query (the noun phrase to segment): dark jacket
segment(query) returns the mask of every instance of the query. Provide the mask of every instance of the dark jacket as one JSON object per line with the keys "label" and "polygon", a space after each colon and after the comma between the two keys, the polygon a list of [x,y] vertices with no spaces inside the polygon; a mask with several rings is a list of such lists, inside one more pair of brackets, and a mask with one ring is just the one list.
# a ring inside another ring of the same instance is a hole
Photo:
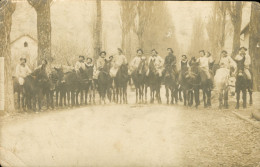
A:
{"label": "dark jacket", "polygon": [[174,69],[175,71],[176,67],[176,56],[175,56],[172,54],[168,54],[165,58],[164,65],[165,69],[169,69],[170,70]]}

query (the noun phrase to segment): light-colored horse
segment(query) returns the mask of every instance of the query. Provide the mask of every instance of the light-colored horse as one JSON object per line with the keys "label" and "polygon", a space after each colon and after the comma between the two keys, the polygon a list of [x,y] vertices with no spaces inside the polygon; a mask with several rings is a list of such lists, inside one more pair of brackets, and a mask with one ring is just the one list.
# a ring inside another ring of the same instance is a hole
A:
{"label": "light-colored horse", "polygon": [[233,78],[234,80],[234,77],[230,77],[230,70],[226,68],[219,68],[216,72],[214,79],[215,87],[218,92],[219,102],[219,108],[221,109],[223,107],[228,108],[228,94],[230,90],[230,85],[231,87],[234,83]]}

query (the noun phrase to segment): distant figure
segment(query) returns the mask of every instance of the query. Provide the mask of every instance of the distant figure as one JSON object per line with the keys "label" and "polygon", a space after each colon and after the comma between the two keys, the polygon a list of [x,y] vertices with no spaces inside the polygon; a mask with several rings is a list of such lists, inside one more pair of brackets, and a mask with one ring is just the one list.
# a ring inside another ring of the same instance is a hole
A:
{"label": "distant figure", "polygon": [[122,64],[127,64],[127,60],[125,56],[124,54],[123,56],[123,52],[119,47],[118,50],[118,54],[113,57],[112,62],[112,66],[110,70],[110,75],[112,78],[116,78],[115,77],[118,71]]}
{"label": "distant figure", "polygon": [[81,71],[79,71],[80,69],[80,68],[84,70],[85,68],[85,63],[84,62],[85,58],[82,54],[81,56],[80,54],[79,59],[76,63],[75,66],[75,70],[77,74]]}
{"label": "distant figure", "polygon": [[24,84],[24,78],[31,73],[31,71],[29,67],[27,66],[26,62],[26,58],[22,58],[24,57],[20,58],[20,65],[19,63],[16,67],[16,76],[18,79],[19,84],[22,85]]}
{"label": "distant figure", "polygon": [[143,50],[142,49],[138,49],[137,52],[137,57],[136,55],[132,61],[131,60],[130,67],[130,71],[131,75],[136,69],[137,71],[137,67],[138,69],[140,62],[141,64],[141,61],[146,59],[145,55],[144,57],[143,54]]}
{"label": "distant figure", "polygon": [[[156,71],[156,72],[159,76],[160,78],[162,75],[163,68],[164,62],[164,60],[159,56],[157,51],[154,49],[152,51],[152,56],[149,57],[148,62],[148,66],[153,60],[154,64],[155,67]],[[146,74],[148,77],[150,70],[149,72],[149,68]]]}
{"label": "distant figure", "polygon": [[247,48],[243,47],[240,47],[239,52],[239,54],[235,56],[235,60],[238,61],[240,61],[244,58],[245,59],[244,64],[244,73],[245,73],[248,80],[251,81],[252,77],[251,76],[250,69],[249,71],[251,63],[251,58],[247,53],[246,55]]}

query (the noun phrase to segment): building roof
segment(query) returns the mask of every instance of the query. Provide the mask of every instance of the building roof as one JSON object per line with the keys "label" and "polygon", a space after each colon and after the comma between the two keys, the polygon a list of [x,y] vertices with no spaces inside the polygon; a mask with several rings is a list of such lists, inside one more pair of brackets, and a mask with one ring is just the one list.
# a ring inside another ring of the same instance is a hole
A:
{"label": "building roof", "polygon": [[11,42],[11,45],[17,41],[18,40],[25,36],[29,37],[30,38],[37,43],[39,41],[30,35],[28,34],[24,34],[20,36]]}
{"label": "building roof", "polygon": [[241,35],[249,31],[249,23],[246,24],[246,25],[242,30],[240,34]]}

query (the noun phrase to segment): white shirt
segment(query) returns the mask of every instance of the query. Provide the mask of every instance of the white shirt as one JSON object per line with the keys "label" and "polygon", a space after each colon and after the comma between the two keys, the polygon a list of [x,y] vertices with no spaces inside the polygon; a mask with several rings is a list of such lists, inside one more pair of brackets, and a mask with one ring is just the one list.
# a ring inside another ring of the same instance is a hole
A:
{"label": "white shirt", "polygon": [[16,77],[20,78],[18,77],[20,77],[24,78],[31,73],[31,71],[27,65],[26,63],[25,66],[23,66],[20,64],[18,64],[16,68]]}
{"label": "white shirt", "polygon": [[162,68],[164,64],[164,60],[158,55],[156,56],[150,56],[148,62],[149,63],[152,61],[154,61],[154,63],[156,70],[157,70]]}
{"label": "white shirt", "polygon": [[209,58],[205,56],[201,57],[198,59],[199,64],[200,62],[200,67],[203,68],[209,68]]}

